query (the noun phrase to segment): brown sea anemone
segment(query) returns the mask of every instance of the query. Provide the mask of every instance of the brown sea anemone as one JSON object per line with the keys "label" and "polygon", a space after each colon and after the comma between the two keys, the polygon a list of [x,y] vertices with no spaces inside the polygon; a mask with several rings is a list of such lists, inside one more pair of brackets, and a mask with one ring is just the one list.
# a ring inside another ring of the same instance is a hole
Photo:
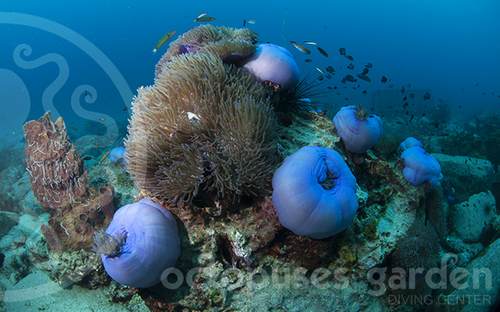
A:
{"label": "brown sea anemone", "polygon": [[192,29],[182,35],[171,43],[168,50],[161,58],[156,67],[156,77],[158,77],[164,66],[167,63],[174,57],[181,54],[199,52],[212,52],[228,63],[234,63],[254,53],[257,40],[257,36],[255,32],[245,28],[241,29],[226,27],[219,27],[211,25],[203,25]]}
{"label": "brown sea anemone", "polygon": [[[128,168],[139,189],[160,200],[175,203],[190,202],[199,195],[215,202],[234,204],[243,196],[261,196],[267,194],[277,159],[276,128],[275,116],[271,104],[269,89],[258,82],[247,72],[233,65],[224,63],[218,54],[207,48],[204,52],[182,54],[173,57],[161,67],[153,86],[140,88],[133,104],[133,113],[129,127],[129,134],[126,141]],[[221,30],[215,31],[213,27],[203,26],[212,37]]]}

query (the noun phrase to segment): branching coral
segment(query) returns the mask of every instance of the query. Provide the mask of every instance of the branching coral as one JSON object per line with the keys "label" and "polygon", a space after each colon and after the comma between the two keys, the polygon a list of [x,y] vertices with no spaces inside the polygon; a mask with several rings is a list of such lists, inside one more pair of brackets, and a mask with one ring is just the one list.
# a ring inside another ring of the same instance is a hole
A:
{"label": "branching coral", "polygon": [[275,130],[275,120],[270,101],[270,91],[242,69],[224,63],[220,56],[205,49],[205,52],[184,54],[173,57],[169,62],[165,63],[153,86],[140,89],[133,106],[133,112],[126,144],[129,170],[139,188],[157,198],[173,203],[191,201],[202,189],[214,200],[227,199],[236,200],[242,196],[264,195],[269,188],[276,157]]}

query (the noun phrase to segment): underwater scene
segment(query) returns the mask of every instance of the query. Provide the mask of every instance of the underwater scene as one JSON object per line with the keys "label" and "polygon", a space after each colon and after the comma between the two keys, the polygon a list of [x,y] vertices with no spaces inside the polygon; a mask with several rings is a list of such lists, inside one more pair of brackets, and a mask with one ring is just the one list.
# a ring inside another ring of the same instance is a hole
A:
{"label": "underwater scene", "polygon": [[0,13],[0,311],[257,311],[289,312],[298,311],[377,311],[500,311],[500,2],[496,0],[281,0],[227,1],[219,0],[123,1],[1,0]]}

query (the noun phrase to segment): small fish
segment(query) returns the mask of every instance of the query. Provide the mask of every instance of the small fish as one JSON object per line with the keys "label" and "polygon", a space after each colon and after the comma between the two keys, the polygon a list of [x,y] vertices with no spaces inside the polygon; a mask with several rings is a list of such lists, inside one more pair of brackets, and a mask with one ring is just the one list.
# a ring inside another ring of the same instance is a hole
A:
{"label": "small fish", "polygon": [[196,22],[201,23],[206,22],[210,22],[215,20],[215,18],[210,16],[206,13],[202,13],[196,17],[193,21]]}
{"label": "small fish", "polygon": [[320,53],[321,54],[326,57],[329,57],[329,54],[322,48],[318,46],[317,45],[317,49]]}
{"label": "small fish", "polygon": [[403,102],[407,100],[407,96],[404,96],[402,100]]}
{"label": "small fish", "polygon": [[361,73],[361,75],[366,75],[364,76],[368,75],[369,71],[369,69],[365,67],[365,69],[364,67]]}
{"label": "small fish", "polygon": [[354,65],[355,64],[351,63],[347,65],[347,69],[352,70],[354,69]]}
{"label": "small fish", "polygon": [[301,98],[297,100],[304,103],[312,103],[312,100],[309,98]]}
{"label": "small fish", "polygon": [[409,120],[409,122],[413,122],[412,121],[414,118],[414,114],[412,114]]}
{"label": "small fish", "polygon": [[334,74],[335,72],[334,66],[333,68],[330,64],[329,66],[326,67],[326,71],[331,74]]}
{"label": "small fish", "polygon": [[310,58],[306,59],[305,58],[305,63],[311,63],[312,61],[312,59],[308,59]]}
{"label": "small fish", "polygon": [[406,89],[403,85],[400,90],[401,93],[404,94],[406,90]]}
{"label": "small fish", "polygon": [[243,22],[243,27],[246,27],[247,24],[251,25],[255,25],[256,24],[256,20],[254,19],[244,19]]}
{"label": "small fish", "polygon": [[424,101],[432,99],[431,98],[431,94],[429,92],[425,92],[423,96]]}
{"label": "small fish", "polygon": [[386,83],[388,80],[389,79],[385,76],[382,76],[381,79],[381,83]]}
{"label": "small fish", "polygon": [[362,92],[363,94],[367,94],[367,90],[363,90]]}
{"label": "small fish", "polygon": [[310,45],[317,46],[317,43],[313,41],[304,41],[303,43],[306,45]]}
{"label": "small fish", "polygon": [[315,68],[320,74],[324,75],[324,73],[319,67],[315,67]]}
{"label": "small fish", "polygon": [[409,96],[412,100],[413,99],[415,98],[415,93],[410,93]]}
{"label": "small fish", "polygon": [[156,53],[160,47],[161,47],[176,34],[176,32],[175,30],[167,33],[162,37],[160,39],[157,43],[152,51],[154,53]]}
{"label": "small fish", "polygon": [[344,48],[339,48],[339,53],[341,56],[345,56],[346,54],[346,49]]}
{"label": "small fish", "polygon": [[403,105],[403,107],[406,107],[404,108],[408,107],[409,103],[408,105],[408,102],[404,102]]}
{"label": "small fish", "polygon": [[326,73],[325,77],[328,79],[332,79],[334,77],[332,75],[328,73],[327,75]]}
{"label": "small fish", "polygon": [[345,84],[347,82],[354,82],[357,80],[350,74],[348,74],[342,78],[341,82]]}
{"label": "small fish", "polygon": [[92,159],[94,157],[87,155],[85,156],[84,157],[83,155],[82,160],[87,161]]}
{"label": "small fish", "polygon": [[311,54],[311,51],[302,45],[297,43],[298,42],[293,41],[290,41],[290,45],[291,43],[296,49],[305,54]]}
{"label": "small fish", "polygon": [[322,75],[321,74],[318,78],[319,81],[323,81],[324,80],[324,76]]}
{"label": "small fish", "polygon": [[200,116],[191,112],[187,112],[187,116],[190,122],[191,121],[200,121]]}
{"label": "small fish", "polygon": [[366,75],[362,74],[358,74],[357,76],[358,78],[367,82],[371,82],[371,79]]}
{"label": "small fish", "polygon": [[353,56],[349,55],[344,56],[349,60],[352,61],[354,60]]}
{"label": "small fish", "polygon": [[367,63],[366,65],[365,63],[365,68],[372,68],[373,66],[373,64],[371,63]]}

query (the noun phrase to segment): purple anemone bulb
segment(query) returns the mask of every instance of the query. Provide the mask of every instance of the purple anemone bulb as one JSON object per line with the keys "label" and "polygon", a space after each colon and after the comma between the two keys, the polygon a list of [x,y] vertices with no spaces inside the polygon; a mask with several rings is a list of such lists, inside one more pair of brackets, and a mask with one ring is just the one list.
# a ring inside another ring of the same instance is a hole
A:
{"label": "purple anemone bulb", "polygon": [[268,44],[258,44],[255,52],[246,62],[243,67],[245,68],[260,81],[270,83],[282,89],[292,88],[299,82],[299,68],[290,51],[278,45],[266,43]]}
{"label": "purple anemone bulb", "polygon": [[404,178],[412,185],[417,186],[425,183],[429,183],[433,186],[439,185],[442,178],[441,168],[439,162],[431,155],[424,150],[422,143],[413,137],[409,137],[400,144],[403,151],[401,155],[404,164],[403,173]]}
{"label": "purple anemone bulb", "polygon": [[150,199],[146,198],[135,203],[124,206],[117,211],[105,232],[97,233],[94,239],[94,251],[100,255],[105,270],[112,279],[121,284],[138,288],[146,288],[159,284],[163,271],[175,264],[180,254],[180,242],[176,220],[170,212]]}
{"label": "purple anemone bulb", "polygon": [[383,133],[383,126],[381,118],[376,115],[368,114],[362,107],[346,106],[340,109],[334,117],[333,120],[337,132],[344,143],[347,150],[354,153],[364,153],[369,149],[378,143]]}
{"label": "purple anemone bulb", "polygon": [[281,224],[288,229],[298,235],[302,235],[317,239],[325,238],[337,234],[350,226],[354,218],[358,208],[356,192],[356,180],[352,173],[340,154],[332,149],[315,146],[306,146],[286,158],[282,165],[275,172],[272,182],[273,187],[272,200]]}

